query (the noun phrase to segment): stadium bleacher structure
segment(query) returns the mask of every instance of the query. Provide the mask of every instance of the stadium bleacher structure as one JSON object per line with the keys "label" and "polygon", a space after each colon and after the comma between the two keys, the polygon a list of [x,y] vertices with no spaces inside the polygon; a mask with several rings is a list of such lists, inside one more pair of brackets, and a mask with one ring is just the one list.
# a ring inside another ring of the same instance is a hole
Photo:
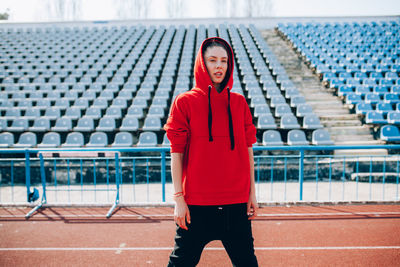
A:
{"label": "stadium bleacher structure", "polygon": [[[220,36],[231,44],[235,55],[234,84],[232,91],[245,95],[253,114],[259,145],[296,145],[321,144],[315,131],[323,129],[318,117],[297,89],[255,26],[221,24],[217,27],[213,25],[156,27],[143,25],[102,27],[41,27],[24,29],[14,28],[0,28],[0,147],[93,147],[168,146],[169,142],[162,128],[167,119],[170,105],[177,95],[192,88],[194,59],[202,41],[207,37]],[[400,102],[397,88],[399,83],[389,71],[398,71],[394,61],[381,71],[385,80],[395,81],[396,85],[382,82],[380,77],[370,78],[383,88],[371,92],[382,95],[382,102],[393,105]],[[381,106],[385,115],[398,110],[398,106],[391,109],[386,105]],[[344,77],[350,81],[355,88],[360,80]],[[329,135],[324,132],[325,144],[332,144]],[[331,80],[341,85],[342,80],[331,76]],[[392,121],[399,121],[399,117],[395,114]],[[287,31],[292,30],[289,26],[285,26]],[[353,98],[361,103],[363,99]],[[340,71],[339,65],[335,66]]]}
{"label": "stadium bleacher structure", "polygon": [[334,89],[336,93],[349,107],[352,112],[359,114],[363,123],[375,126],[375,136],[381,140],[389,142],[399,142],[398,132],[400,112],[399,106],[400,84],[400,21],[385,21],[380,22],[311,23],[279,24],[277,28],[279,33],[292,43],[293,47],[320,77],[327,87]]}

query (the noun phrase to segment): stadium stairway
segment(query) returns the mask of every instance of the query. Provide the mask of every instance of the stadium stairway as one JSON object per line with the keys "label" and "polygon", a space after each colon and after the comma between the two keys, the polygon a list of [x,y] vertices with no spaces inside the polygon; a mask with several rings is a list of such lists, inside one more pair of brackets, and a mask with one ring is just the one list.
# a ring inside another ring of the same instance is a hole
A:
{"label": "stadium stairway", "polygon": [[[260,32],[265,40],[277,57],[286,71],[289,77],[294,83],[319,117],[323,125],[329,132],[336,145],[370,145],[383,144],[383,140],[376,140],[373,135],[371,126],[362,124],[357,114],[351,114],[340,98],[334,95],[332,89],[325,88],[319,78],[303,61],[300,55],[296,53],[291,44],[284,36],[280,35],[278,31],[273,29]],[[362,154],[375,155],[387,155],[388,153],[386,149],[372,151],[368,150],[341,150],[335,151],[335,154],[346,155],[358,155]]]}

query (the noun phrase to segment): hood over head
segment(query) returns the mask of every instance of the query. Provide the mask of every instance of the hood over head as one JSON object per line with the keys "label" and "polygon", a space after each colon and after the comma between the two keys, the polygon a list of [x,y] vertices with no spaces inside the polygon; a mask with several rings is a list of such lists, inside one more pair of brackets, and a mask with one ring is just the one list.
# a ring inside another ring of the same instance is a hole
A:
{"label": "hood over head", "polygon": [[194,70],[195,86],[199,88],[208,93],[208,86],[213,86],[212,81],[208,73],[204,60],[204,54],[206,49],[211,43],[216,42],[223,45],[228,55],[228,66],[226,74],[224,79],[221,84],[222,89],[228,88],[231,89],[233,84],[233,80],[234,58],[232,49],[230,45],[224,39],[217,37],[212,37],[204,40],[202,43],[197,55],[195,62]]}
{"label": "hood over head", "polygon": [[[235,142],[234,137],[232,116],[230,104],[230,90],[233,84],[233,70],[234,66],[233,59],[234,59],[233,52],[231,47],[224,39],[217,37],[212,37],[204,40],[198,52],[196,59],[194,68],[195,86],[204,92],[208,97],[208,120],[209,138],[209,142],[213,142],[212,129],[212,119],[211,96],[211,91],[214,86],[207,70],[204,60],[204,53],[208,46],[209,46],[214,42],[216,42],[223,45],[228,55],[228,66],[227,71],[223,80],[220,85],[222,95],[226,89],[228,100],[228,106],[227,110],[229,121],[229,133],[231,146],[231,150],[234,150],[235,146]],[[212,90],[216,90],[215,88]]]}

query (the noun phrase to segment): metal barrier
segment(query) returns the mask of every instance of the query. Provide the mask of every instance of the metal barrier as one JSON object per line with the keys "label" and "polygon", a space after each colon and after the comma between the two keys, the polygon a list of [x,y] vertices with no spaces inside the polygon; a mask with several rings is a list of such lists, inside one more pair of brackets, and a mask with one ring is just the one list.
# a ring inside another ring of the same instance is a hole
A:
{"label": "metal barrier", "polygon": [[[112,205],[106,216],[110,217],[120,203],[130,204],[145,203],[171,203],[172,187],[168,164],[169,160],[169,147],[136,148],[41,149],[14,149],[0,150],[0,170],[1,174],[0,193],[0,204],[4,205],[8,203],[14,204],[22,202],[15,200],[16,191],[21,192],[22,177],[26,188],[26,202],[39,202],[25,217],[29,217],[45,205],[56,205],[62,199],[64,205],[84,204],[103,205]],[[323,201],[328,202],[343,201],[386,200],[399,201],[399,153],[400,145],[376,145],[374,146],[286,146],[274,147],[254,146],[255,160],[255,175],[258,200],[262,202],[272,202]],[[368,155],[345,156],[333,155],[331,151],[350,150],[367,150],[386,149],[392,152],[385,156]],[[79,153],[102,153],[102,156],[80,157]],[[73,156],[62,156],[68,152],[74,152]],[[12,199],[7,202],[3,200],[5,195]],[[88,201],[88,196],[91,191],[94,195]],[[25,176],[20,172],[23,167],[25,171]],[[41,194],[41,200],[35,199]],[[112,201],[109,200],[112,192]]]}

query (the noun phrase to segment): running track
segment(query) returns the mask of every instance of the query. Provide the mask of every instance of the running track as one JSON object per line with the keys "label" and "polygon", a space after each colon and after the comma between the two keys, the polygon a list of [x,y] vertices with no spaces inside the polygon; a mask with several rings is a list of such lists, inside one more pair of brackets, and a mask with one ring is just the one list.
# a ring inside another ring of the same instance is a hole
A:
{"label": "running track", "polygon": [[[25,220],[24,215],[30,210],[25,208],[2,208],[0,210],[0,266],[165,266],[172,248],[175,228],[172,208],[120,208],[110,220],[105,218],[108,208],[47,208],[38,212],[30,220]],[[323,206],[265,207],[259,210],[260,215],[253,223],[256,253],[261,266],[400,266],[400,205],[378,205],[336,206]],[[214,241],[208,245],[203,253],[199,266],[231,266],[229,259],[220,242]]]}

